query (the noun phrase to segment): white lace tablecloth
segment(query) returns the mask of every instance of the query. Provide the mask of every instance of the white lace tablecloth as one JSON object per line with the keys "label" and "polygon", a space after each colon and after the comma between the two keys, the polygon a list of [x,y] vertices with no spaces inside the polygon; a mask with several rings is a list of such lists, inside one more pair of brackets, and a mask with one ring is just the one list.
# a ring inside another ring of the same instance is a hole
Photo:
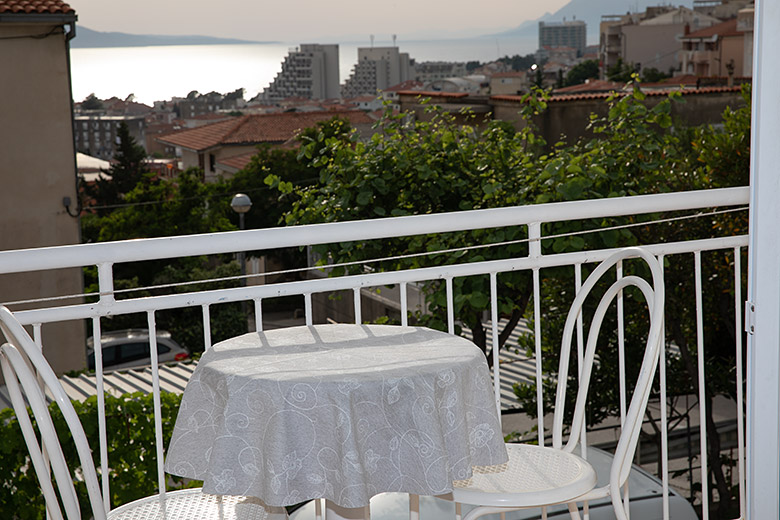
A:
{"label": "white lace tablecloth", "polygon": [[202,357],[187,386],[167,454],[166,472],[204,481],[205,493],[254,496],[273,506],[289,505],[316,498],[326,498],[345,508],[367,506],[371,496],[388,490],[434,496],[452,491],[452,481],[469,478],[472,466],[497,465],[507,460],[487,366],[482,351],[466,339],[423,328],[370,325],[320,325],[246,334],[212,346]]}

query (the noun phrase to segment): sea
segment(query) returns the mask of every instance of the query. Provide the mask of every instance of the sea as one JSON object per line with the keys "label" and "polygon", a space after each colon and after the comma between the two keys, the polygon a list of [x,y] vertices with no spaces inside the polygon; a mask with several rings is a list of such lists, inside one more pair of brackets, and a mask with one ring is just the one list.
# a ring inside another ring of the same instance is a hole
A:
{"label": "sea", "polygon": [[[269,85],[280,71],[282,62],[290,50],[296,48],[296,44],[276,43],[90,48],[71,48],[71,71],[73,99],[78,102],[93,94],[102,99],[113,97],[124,99],[132,95],[137,102],[148,104],[177,97],[185,97],[190,91],[228,93],[240,88],[245,88],[245,99],[251,99]],[[473,61],[488,62],[504,56],[523,55],[534,52],[537,43],[535,38],[482,37],[463,39],[398,42],[399,51],[408,53],[415,61]],[[357,47],[369,47],[369,42],[340,43],[340,84],[347,79],[357,59]],[[390,42],[375,42],[375,46],[390,46]]]}

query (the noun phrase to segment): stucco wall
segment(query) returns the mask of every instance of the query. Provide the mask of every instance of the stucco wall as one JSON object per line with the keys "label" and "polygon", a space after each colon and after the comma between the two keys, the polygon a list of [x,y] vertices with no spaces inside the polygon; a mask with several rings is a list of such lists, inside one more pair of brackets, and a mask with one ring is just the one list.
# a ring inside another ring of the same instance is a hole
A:
{"label": "stucco wall", "polygon": [[[75,162],[70,97],[70,80],[64,34],[54,34],[41,38],[31,38],[27,36],[44,34],[56,27],[49,24],[29,24],[2,22],[0,27],[0,111],[3,123],[0,127],[0,166],[2,217],[0,221],[0,249],[5,250],[79,243],[79,220],[69,216],[63,206],[63,197],[69,196],[75,208]],[[83,287],[81,269],[71,269],[54,272],[0,275],[0,301],[6,302],[22,299],[82,293]],[[84,328],[82,322],[47,326],[43,328],[44,353],[57,372],[86,367]]]}

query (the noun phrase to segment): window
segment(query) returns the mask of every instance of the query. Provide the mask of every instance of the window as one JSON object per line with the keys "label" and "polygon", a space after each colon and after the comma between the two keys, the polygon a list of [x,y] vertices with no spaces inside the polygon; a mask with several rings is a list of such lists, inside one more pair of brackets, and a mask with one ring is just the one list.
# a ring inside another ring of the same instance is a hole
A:
{"label": "window", "polygon": [[209,168],[211,172],[215,171],[215,161],[216,163],[215,155],[213,154],[209,154]]}

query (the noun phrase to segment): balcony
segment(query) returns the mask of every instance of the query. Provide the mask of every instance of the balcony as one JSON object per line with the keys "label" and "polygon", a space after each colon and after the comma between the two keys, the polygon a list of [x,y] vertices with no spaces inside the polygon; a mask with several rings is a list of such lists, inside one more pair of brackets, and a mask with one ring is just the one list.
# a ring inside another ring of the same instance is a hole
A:
{"label": "balcony", "polygon": [[[524,320],[515,334],[524,336],[533,347],[528,356],[507,356],[507,351],[491,350],[496,405],[505,411],[516,406],[512,389],[513,382],[544,381],[543,365],[546,354],[542,335],[550,309],[545,307],[545,293],[559,289],[555,277],[565,272],[578,284],[594,264],[609,256],[613,249],[593,249],[543,255],[542,245],[565,237],[543,233],[550,223],[583,223],[627,217],[638,219],[646,227],[646,215],[662,214],[660,226],[670,218],[712,218],[720,212],[745,211],[749,198],[749,188],[725,189],[617,198],[315,225],[0,252],[0,271],[7,274],[78,267],[97,267],[100,299],[91,303],[72,303],[59,297],[43,303],[43,308],[15,312],[21,323],[32,326],[37,341],[47,344],[54,339],[41,336],[42,324],[84,320],[91,323],[94,337],[100,337],[102,319],[139,313],[146,316],[149,330],[157,329],[157,314],[170,309],[197,308],[202,320],[197,324],[207,350],[212,344],[211,315],[215,308],[230,303],[245,302],[256,330],[262,330],[279,297],[300,298],[305,325],[314,324],[313,299],[335,292],[350,293],[354,323],[364,322],[362,302],[369,288],[398,287],[399,323],[407,326],[414,318],[407,300],[411,284],[438,283],[445,296],[442,315],[437,317],[451,335],[464,329],[455,312],[463,295],[457,289],[464,280],[488,277],[490,290],[484,299],[485,326],[490,346],[500,344],[499,334],[506,321],[499,311],[501,278],[526,272],[533,284],[531,329],[523,329]],[[137,297],[114,289],[114,264],[275,249],[308,247],[320,244],[368,241],[518,227],[525,230],[525,237],[517,242],[525,252],[498,260],[480,261],[472,250],[483,247],[509,247],[505,244],[471,244],[458,251],[433,251],[428,254],[458,254],[459,260],[423,268],[383,271],[370,264],[356,274],[322,278],[320,267],[309,270],[320,275],[302,280],[180,293],[168,287],[165,294]],[[660,452],[647,445],[640,454],[641,462],[663,482],[663,498],[658,503],[658,516],[669,518],[670,489],[678,483],[671,474],[686,465],[697,466],[684,477],[702,489],[698,492],[688,490],[705,518],[708,514],[709,478],[708,422],[704,403],[711,402],[704,394],[709,375],[702,323],[708,280],[703,277],[702,256],[730,259],[733,322],[733,346],[736,402],[719,403],[719,415],[724,407],[734,434],[730,452],[735,464],[731,483],[737,486],[741,512],[745,507],[745,454],[743,356],[742,288],[746,280],[742,256],[747,251],[748,235],[726,233],[715,237],[638,244],[668,262],[690,265],[686,275],[695,290],[688,301],[699,323],[697,352],[698,394],[682,396],[667,386],[667,364],[679,357],[680,347],[668,336],[646,431],[657,425]],[[110,496],[108,478],[112,464],[104,405],[102,367],[98,360],[97,388],[104,496]],[[549,443],[544,434],[551,428],[541,385],[536,388],[537,420],[522,419],[523,429],[537,428],[530,440]],[[683,397],[693,405],[692,428],[683,436],[669,405]],[[159,404],[161,383],[157,363],[153,357],[151,380],[156,406],[158,454],[165,451]],[[626,391],[623,312],[620,306],[616,319],[620,338],[620,384],[622,396]],[[599,424],[587,437],[595,443],[602,438],[606,424]],[[504,414],[505,430],[515,430],[519,416]],[[166,482],[161,459],[156,461],[159,482]],[[519,363],[527,367],[523,378],[516,376]],[[694,458],[679,458],[680,451],[693,453]],[[606,231],[596,227],[593,234]]]}

